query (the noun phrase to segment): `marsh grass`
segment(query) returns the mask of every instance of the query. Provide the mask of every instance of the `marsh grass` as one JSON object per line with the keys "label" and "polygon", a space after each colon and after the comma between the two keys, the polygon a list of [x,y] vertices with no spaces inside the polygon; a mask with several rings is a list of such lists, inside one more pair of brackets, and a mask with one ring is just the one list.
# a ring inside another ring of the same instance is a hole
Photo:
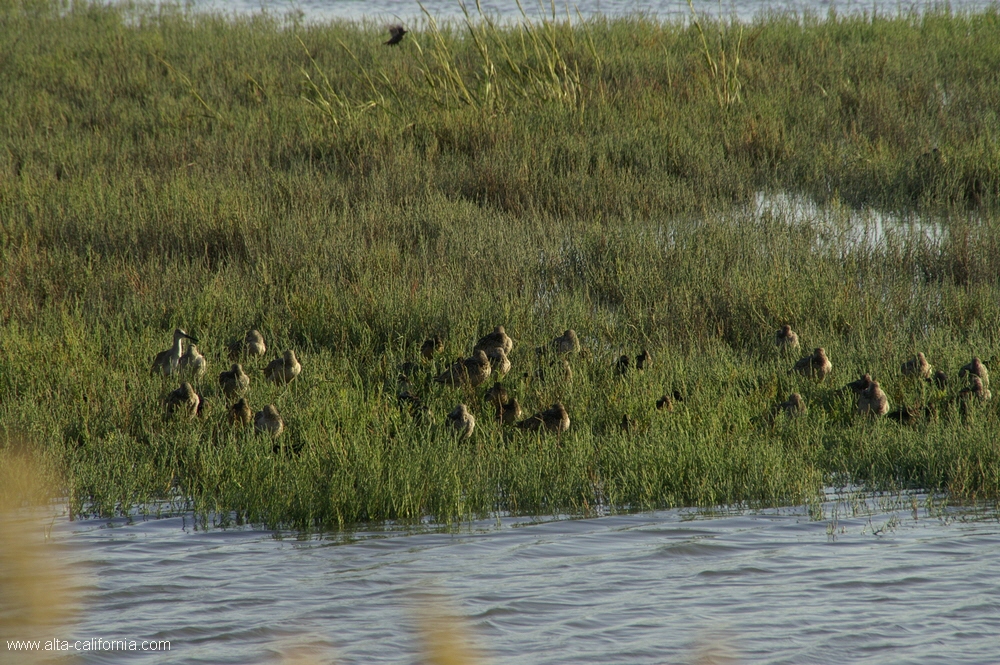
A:
{"label": "marsh grass", "polygon": [[[740,84],[724,105],[707,78],[704,35],[733,34],[734,26],[662,24],[643,19],[544,20],[504,27],[472,13],[463,24],[422,24],[391,50],[372,24],[307,25],[263,15],[236,19],[159,9],[7,2],[0,5],[0,134],[0,461],[28,447],[60,470],[75,513],[108,515],[169,502],[219,520],[333,529],[368,520],[455,520],[494,512],[537,513],[693,505],[796,503],[845,477],[877,487],[944,489],[965,500],[998,497],[997,405],[959,412],[955,371],[974,355],[994,358],[1000,321],[997,126],[998,15],[934,13],[899,17],[768,18],[748,27],[727,67]],[[509,386],[529,414],[561,399],[570,411],[572,429],[560,438],[506,432],[492,422],[481,393],[439,387],[430,378],[500,322],[516,340]],[[297,350],[304,373],[285,389],[263,383],[260,364],[250,363],[252,407],[274,403],[287,423],[279,444],[224,426],[224,399],[213,378],[228,366],[225,344],[253,326],[263,331],[270,351]],[[814,220],[750,205],[761,191],[794,191],[844,215],[864,205],[932,221],[942,232],[933,239],[900,223],[877,244],[847,241]],[[189,423],[165,421],[161,399],[177,384],[149,374],[149,365],[177,325],[196,335],[211,366],[199,388],[210,404],[208,417]],[[866,370],[881,381],[894,404],[934,404],[938,417],[913,427],[859,420],[837,388]],[[800,333],[804,349],[825,346],[836,368],[825,385],[787,374],[794,359],[776,357],[772,332],[787,321]],[[570,381],[534,379],[534,349],[571,326],[585,343]],[[395,403],[399,365],[420,361],[419,345],[435,333],[445,338],[446,353],[411,376],[433,415],[417,419]],[[954,379],[946,392],[902,380],[898,364],[919,350]],[[445,413],[464,400],[480,420],[471,442],[457,443],[445,427]],[[653,367],[620,380],[613,361],[650,349]],[[772,412],[794,389],[806,397],[809,413],[793,422]],[[676,388],[686,397],[672,413],[656,412],[654,400]],[[627,434],[618,426],[626,413],[637,423]]]}

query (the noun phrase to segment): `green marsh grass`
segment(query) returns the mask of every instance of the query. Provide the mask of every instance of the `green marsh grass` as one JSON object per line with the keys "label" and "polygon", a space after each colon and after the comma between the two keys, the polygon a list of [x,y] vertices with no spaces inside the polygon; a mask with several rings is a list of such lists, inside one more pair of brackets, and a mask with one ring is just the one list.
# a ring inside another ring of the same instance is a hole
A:
{"label": "green marsh grass", "polygon": [[[216,520],[337,529],[370,520],[458,520],[494,512],[555,513],[692,505],[801,503],[829,483],[944,490],[963,500],[998,498],[997,403],[960,412],[956,371],[972,357],[994,358],[1000,321],[1000,225],[997,221],[1000,19],[996,12],[889,17],[765,18],[743,28],[733,23],[663,24],[644,19],[550,19],[519,27],[494,24],[472,11],[465,23],[416,25],[398,48],[384,48],[379,27],[368,24],[307,24],[261,15],[237,19],[157,9],[5,1],[0,10],[0,210],[0,464],[29,447],[60,471],[74,512],[104,515],[179,506]],[[437,386],[429,379],[500,322],[516,340],[509,386],[529,414],[561,399],[570,411],[572,429],[559,438],[504,431],[492,422],[481,393]],[[295,348],[304,373],[285,389],[263,383],[260,364],[249,363],[253,409],[274,402],[287,425],[278,443],[227,427],[216,375],[228,366],[225,343],[260,328],[271,352]],[[151,359],[179,325],[198,337],[211,366],[199,388],[209,401],[208,417],[189,423],[165,421],[161,400],[177,384],[149,374]],[[901,222],[876,244],[851,241],[814,219],[756,208],[759,192],[789,192],[818,201],[847,227],[853,210],[875,208],[938,226],[939,240]],[[933,404],[938,416],[915,426],[859,420],[837,388],[866,370],[880,380],[894,404]],[[822,385],[786,373],[794,359],[776,357],[772,332],[787,321],[799,332],[805,350],[824,345],[835,367]],[[534,379],[535,348],[572,326],[586,348],[572,363],[573,381]],[[445,338],[446,354],[410,377],[432,413],[421,420],[396,406],[396,376],[434,333]],[[739,85],[712,80],[700,31],[739,37],[739,61],[725,65]],[[953,378],[946,392],[902,380],[898,365],[918,350]],[[445,427],[445,413],[464,400],[480,420],[470,443],[456,442]],[[654,355],[652,368],[619,379],[613,361],[645,347]],[[772,413],[792,390],[803,393],[810,412],[796,421]],[[655,411],[654,400],[676,388],[686,397],[671,413]],[[626,412],[637,424],[628,434],[618,426]],[[720,105],[720,83],[734,95]]]}

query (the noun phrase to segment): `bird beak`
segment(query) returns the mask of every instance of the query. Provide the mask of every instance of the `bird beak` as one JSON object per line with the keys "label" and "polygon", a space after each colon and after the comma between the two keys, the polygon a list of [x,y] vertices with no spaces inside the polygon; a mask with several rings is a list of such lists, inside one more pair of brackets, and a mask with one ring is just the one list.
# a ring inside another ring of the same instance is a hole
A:
{"label": "bird beak", "polygon": [[198,339],[190,335],[185,334],[184,336],[191,341],[197,344],[199,341]]}

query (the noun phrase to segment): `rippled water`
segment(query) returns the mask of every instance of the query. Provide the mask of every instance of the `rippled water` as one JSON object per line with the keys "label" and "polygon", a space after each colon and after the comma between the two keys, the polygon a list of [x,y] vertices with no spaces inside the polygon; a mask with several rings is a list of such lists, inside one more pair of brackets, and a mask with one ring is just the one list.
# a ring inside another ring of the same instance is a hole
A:
{"label": "rippled water", "polygon": [[[422,13],[417,2],[390,0],[188,0],[186,5],[198,10],[210,10],[234,13],[247,13],[265,10],[277,16],[299,15],[308,20],[328,20],[334,18],[360,19],[366,17],[381,21],[397,20],[410,21],[420,17]],[[698,14],[732,16],[748,21],[765,12],[810,12],[824,17],[832,9],[839,13],[869,12],[891,15],[901,12],[920,11],[930,6],[944,4],[924,1],[878,0],[724,0],[692,0]],[[684,20],[691,16],[687,0],[580,0],[569,2],[558,0],[555,4],[558,15],[565,16],[568,8],[574,19],[578,10],[583,17],[598,14],[617,16],[640,14],[661,19]],[[458,0],[423,0],[422,5],[437,19],[462,19],[462,14]],[[488,15],[517,20],[521,15],[515,0],[482,0],[481,6]],[[990,0],[954,0],[948,4],[955,12],[980,10],[991,5]],[[541,12],[550,13],[552,5],[549,0],[542,2],[523,0],[522,4],[529,15],[536,16]],[[466,4],[475,12],[475,0],[467,0]]]}
{"label": "rippled water", "polygon": [[287,645],[308,644],[336,663],[417,663],[420,643],[415,628],[421,594],[440,594],[463,620],[489,663],[691,663],[699,650],[713,646],[745,663],[997,663],[1000,656],[1000,524],[996,510],[929,508],[926,495],[862,500],[830,495],[821,516],[804,508],[716,514],[687,510],[547,521],[512,518],[468,524],[458,530],[398,529],[302,539],[253,530],[192,530],[189,517],[125,522],[83,521],[56,525],[53,536],[83,581],[84,617],[74,636],[171,640],[170,653],[85,654],[74,663],[275,663]]}

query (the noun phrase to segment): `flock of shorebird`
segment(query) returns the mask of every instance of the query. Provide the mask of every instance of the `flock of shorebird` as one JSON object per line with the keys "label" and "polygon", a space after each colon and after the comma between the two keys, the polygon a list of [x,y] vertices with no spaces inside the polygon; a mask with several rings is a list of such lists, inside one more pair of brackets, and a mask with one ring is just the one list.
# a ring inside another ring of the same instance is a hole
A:
{"label": "flock of shorebird", "polygon": [[[511,369],[510,355],[514,343],[501,324],[476,342],[469,357],[460,357],[432,379],[439,385],[475,389],[494,377],[495,381],[485,392],[485,401],[494,407],[496,421],[522,430],[560,434],[570,429],[570,417],[564,405],[558,402],[523,419],[519,401],[511,396],[500,381]],[[198,340],[181,329],[175,329],[172,347],[155,355],[151,372],[167,377],[177,376],[187,379],[167,395],[165,402],[167,414],[193,418],[204,413],[205,400],[192,385],[205,375],[207,361],[197,348]],[[284,431],[284,423],[274,404],[269,404],[254,414],[245,397],[252,381],[239,362],[233,362],[230,369],[219,373],[218,384],[227,403],[227,419],[233,425],[246,427],[253,423],[256,429],[276,437]],[[903,406],[890,413],[888,398],[878,382],[866,373],[842,388],[856,395],[858,415],[891,417],[903,422],[911,422],[919,417],[921,409]],[[569,358],[582,350],[577,332],[570,329],[535,350],[539,361],[553,353],[556,358],[546,365],[555,376],[568,381],[573,377]],[[990,399],[988,368],[977,356],[958,372],[959,378],[968,377],[968,385],[957,392],[963,406],[970,400],[984,402]],[[290,348],[263,368],[264,379],[277,385],[286,385],[300,375],[302,366]],[[933,368],[922,352],[901,364],[901,375],[928,382],[943,390],[949,382],[946,373]],[[793,364],[790,371],[822,382],[832,372],[833,366],[824,348],[819,347]],[[397,401],[413,413],[426,415],[429,411],[415,391],[409,377],[418,367],[415,363],[404,363],[398,378]],[[228,348],[231,361],[256,360],[265,356],[266,346],[260,331],[250,330],[243,339],[230,342]],[[448,423],[460,438],[469,438],[475,430],[476,418],[465,403],[459,403],[447,416]],[[614,365],[619,376],[650,367],[653,358],[645,348],[634,359],[627,355],[620,356]],[[799,337],[788,324],[775,332],[775,345],[782,355],[799,349]],[[795,417],[808,411],[805,399],[797,391],[776,406],[776,410]],[[420,349],[424,361],[430,361],[445,351],[441,336],[426,339]],[[672,411],[675,403],[684,399],[678,389],[656,400],[656,409]],[[622,429],[629,430],[634,423],[627,413],[622,420]],[[545,363],[540,362],[535,377],[545,378]]]}
{"label": "flock of shorebird", "polygon": [[[915,422],[926,408],[901,406],[890,413],[888,398],[878,382],[874,380],[868,372],[844,386],[843,390],[853,393],[857,398],[856,412],[860,415],[873,416],[886,416],[904,423]],[[963,408],[969,401],[984,402],[991,398],[988,368],[977,356],[958,371],[959,379],[968,376],[969,384],[958,392],[958,398]],[[900,369],[902,376],[931,383],[939,389],[945,389],[949,380],[945,372],[934,369],[923,352],[919,352],[902,364]],[[832,364],[824,348],[819,347],[795,363],[790,372],[795,372],[822,381],[832,372]],[[787,324],[775,332],[775,343],[780,351],[789,352],[799,348],[798,336]],[[799,393],[793,393],[778,407],[791,416],[802,414],[807,410],[805,401]]]}
{"label": "flock of shorebird", "polygon": [[[232,425],[247,426],[253,421],[256,430],[279,436],[284,429],[284,423],[275,406],[270,403],[254,415],[245,397],[250,385],[250,377],[239,363],[233,363],[230,369],[219,374],[218,381],[222,392],[227,401],[234,401],[227,409],[227,419]],[[195,381],[201,380],[206,370],[206,360],[197,347],[197,339],[178,328],[174,331],[172,347],[154,356],[151,372],[165,377],[178,376]],[[192,418],[205,413],[206,402],[189,381],[184,381],[165,398],[167,415]],[[287,385],[301,373],[301,365],[290,348],[266,365],[263,371],[265,379],[277,385]],[[230,342],[228,348],[231,360],[262,358],[266,352],[266,345],[260,331],[250,330],[243,339]],[[192,342],[185,351],[184,340]]]}

